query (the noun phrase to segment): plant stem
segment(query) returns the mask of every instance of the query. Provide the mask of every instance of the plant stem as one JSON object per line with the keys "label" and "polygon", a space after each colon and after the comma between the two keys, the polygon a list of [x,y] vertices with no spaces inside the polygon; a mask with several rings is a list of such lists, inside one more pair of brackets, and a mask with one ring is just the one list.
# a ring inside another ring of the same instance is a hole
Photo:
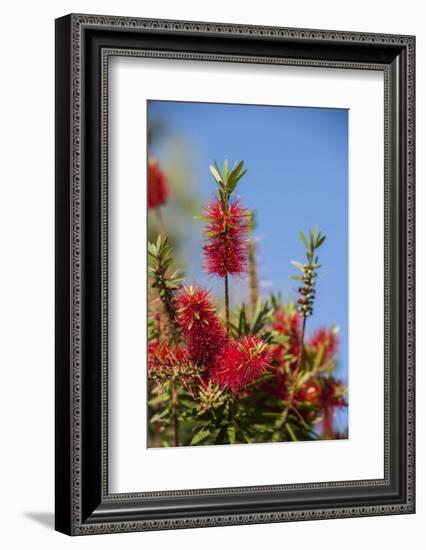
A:
{"label": "plant stem", "polygon": [[259,286],[257,273],[256,254],[256,245],[255,241],[253,237],[251,237],[248,242],[248,264],[249,294],[251,315],[253,316],[255,312],[259,297]]}
{"label": "plant stem", "polygon": [[229,335],[230,324],[229,315],[229,293],[228,278],[228,274],[225,274],[225,281],[224,279],[225,285],[225,301],[226,321],[226,326],[227,334]]}
{"label": "plant stem", "polygon": [[302,328],[301,332],[300,341],[300,348],[298,361],[295,370],[293,374],[293,380],[290,399],[289,402],[291,406],[293,398],[297,383],[297,378],[304,356],[304,342],[306,323],[306,316],[303,316]]}
{"label": "plant stem", "polygon": [[306,316],[303,316],[302,328],[300,342],[300,358],[299,362],[300,364],[303,360],[304,356],[304,342],[306,323]]}

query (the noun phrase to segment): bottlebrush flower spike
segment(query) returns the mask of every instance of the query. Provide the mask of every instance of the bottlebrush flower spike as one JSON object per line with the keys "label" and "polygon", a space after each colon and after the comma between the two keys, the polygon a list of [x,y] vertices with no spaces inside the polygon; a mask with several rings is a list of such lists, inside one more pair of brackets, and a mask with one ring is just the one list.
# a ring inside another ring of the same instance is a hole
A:
{"label": "bottlebrush flower spike", "polygon": [[[321,401],[321,381],[313,379],[309,381],[294,394],[294,402],[305,405],[300,408],[299,412],[305,420],[308,423],[316,421],[320,413]],[[309,407],[305,406],[309,405]]]}
{"label": "bottlebrush flower spike", "polygon": [[156,342],[150,342],[148,346],[148,370],[159,369],[173,369],[189,362],[188,354],[185,348],[181,346],[171,346],[162,343]]}
{"label": "bottlebrush flower spike", "polygon": [[314,405],[318,406],[320,401],[321,395],[321,387],[319,383],[314,380],[310,380],[300,389],[296,392],[295,396],[295,400]]}
{"label": "bottlebrush flower spike", "polygon": [[204,259],[204,268],[207,273],[223,277],[227,275],[240,275],[247,272],[247,259],[248,219],[249,213],[247,209],[242,207],[238,199],[233,200],[225,207],[218,198],[212,198],[204,209],[204,219],[207,223],[204,229],[205,243],[203,247]]}
{"label": "bottlebrush flower spike", "polygon": [[200,366],[211,367],[214,363],[217,355],[225,344],[227,340],[227,336],[223,326],[216,314],[215,308],[211,300],[207,290],[191,286],[183,288],[178,298],[178,304],[177,317],[188,351],[190,359],[195,364]]}
{"label": "bottlebrush flower spike", "polygon": [[322,432],[322,437],[325,439],[332,439],[334,436],[334,414],[336,408],[343,407],[346,403],[344,395],[345,395],[345,388],[343,384],[340,380],[336,380],[333,376],[326,378],[322,378],[321,405],[323,413]]}
{"label": "bottlebrush flower spike", "polygon": [[346,390],[344,385],[342,381],[336,379],[332,376],[325,378],[321,378],[322,385],[321,398],[321,404],[323,408],[332,407],[341,407],[346,404],[345,397]]}
{"label": "bottlebrush flower spike", "polygon": [[236,341],[230,341],[220,355],[212,372],[212,381],[216,383],[223,388],[236,392],[242,389],[255,380],[271,365],[272,355],[268,345],[258,337],[254,336],[248,336]]}
{"label": "bottlebrush flower spike", "polygon": [[159,207],[167,202],[169,194],[168,186],[166,177],[164,173],[160,168],[158,162],[155,160],[149,160],[148,165],[148,209]]}
{"label": "bottlebrush flower spike", "polygon": [[285,342],[274,346],[274,357],[277,362],[281,364],[284,360],[284,356],[291,355],[296,358],[300,355],[301,349],[301,341],[302,319],[300,314],[293,308],[288,308],[287,311],[282,310],[277,310],[273,321],[272,328],[277,334],[282,335],[288,339]]}
{"label": "bottlebrush flower spike", "polygon": [[325,361],[331,358],[336,354],[338,346],[338,331],[335,327],[328,331],[326,328],[318,328],[314,333],[310,339],[309,344],[313,349],[315,353],[319,353],[322,349],[322,357],[324,361]]}
{"label": "bottlebrush flower spike", "polygon": [[204,267],[207,273],[218,275],[224,279],[225,308],[226,320],[226,329],[228,336],[230,329],[229,300],[229,293],[228,276],[241,274],[247,272],[247,257],[248,251],[247,247],[250,213],[240,205],[238,200],[231,200],[231,196],[241,178],[245,175],[248,169],[243,169],[244,161],[237,162],[231,170],[228,169],[228,163],[225,159],[222,172],[217,164],[210,165],[210,171],[217,185],[217,198],[210,201],[205,209],[203,219],[207,223],[204,234],[205,243],[203,247],[204,257]]}

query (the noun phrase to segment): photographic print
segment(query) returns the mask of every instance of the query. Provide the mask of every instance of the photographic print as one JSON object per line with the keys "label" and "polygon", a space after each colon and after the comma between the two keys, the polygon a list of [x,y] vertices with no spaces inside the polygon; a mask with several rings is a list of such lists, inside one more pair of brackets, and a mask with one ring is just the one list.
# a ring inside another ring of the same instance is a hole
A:
{"label": "photographic print", "polygon": [[56,20],[55,304],[55,529],[71,535],[78,535],[415,513],[415,328],[414,297],[415,36],[72,14]]}
{"label": "photographic print", "polygon": [[311,441],[348,438],[348,110],[341,109],[163,101],[148,100],[147,180],[148,235],[148,447],[165,447]]}

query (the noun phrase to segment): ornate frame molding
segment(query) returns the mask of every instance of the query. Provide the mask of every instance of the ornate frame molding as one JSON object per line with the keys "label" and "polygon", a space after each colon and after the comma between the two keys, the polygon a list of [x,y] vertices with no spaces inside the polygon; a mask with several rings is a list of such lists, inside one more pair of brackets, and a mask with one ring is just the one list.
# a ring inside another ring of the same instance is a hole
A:
{"label": "ornate frame molding", "polygon": [[[57,136],[57,154],[68,146],[71,153],[65,164],[62,156],[57,174],[57,194],[64,193],[64,178],[69,178],[68,195],[57,208],[58,217],[69,211],[69,228],[57,221],[57,235],[60,246],[67,237],[69,244],[68,265],[58,267],[57,277],[64,277],[64,270],[68,271],[69,289],[60,288],[59,305],[65,298],[70,302],[69,317],[59,320],[59,332],[68,327],[68,334],[59,343],[60,350],[57,354],[57,423],[63,428],[62,417],[69,420],[69,431],[57,441],[57,462],[61,464],[57,485],[65,482],[69,486],[57,493],[57,529],[74,535],[208,526],[366,516],[414,512],[414,280],[414,237],[415,99],[414,84],[415,74],[415,37],[300,29],[83,15],[71,15],[57,21],[57,62],[70,64],[57,72],[57,94],[61,94],[57,112],[57,131],[61,135],[65,106],[69,105],[68,135]],[[116,55],[209,61],[222,61],[378,70],[384,72],[385,82],[385,393],[385,476],[383,480],[348,481],[344,482],[148,493],[108,494],[107,451],[108,354],[107,349],[108,281],[107,202],[108,198],[107,145],[108,101],[108,58]],[[254,39],[327,45],[332,50],[333,44],[342,48],[367,44],[378,51],[387,47],[405,57],[406,74],[401,76],[400,69],[393,61],[380,62],[271,56],[178,51],[101,45],[99,58],[100,90],[100,242],[100,322],[101,392],[99,424],[101,442],[99,480],[101,506],[93,510],[93,503],[85,504],[86,480],[83,463],[85,400],[84,352],[85,280],[87,276],[85,233],[91,229],[86,220],[84,193],[85,171],[85,127],[87,92],[86,56],[88,50],[87,31],[110,30],[116,33],[142,33],[150,36],[165,33],[169,36],[229,37],[237,40]],[[383,502],[379,505],[314,507],[308,503],[305,509],[219,514],[191,514],[186,517],[145,519],[143,511],[132,520],[119,511],[128,504],[135,506],[144,499],[208,496],[229,494],[242,496],[262,492],[303,492],[309,489],[336,489],[385,487],[391,484],[391,438],[396,436],[390,432],[392,400],[391,387],[391,358],[395,352],[391,338],[392,320],[392,287],[401,283],[391,280],[391,267],[396,255],[404,254],[405,276],[405,295],[401,298],[406,307],[402,330],[406,339],[403,357],[406,369],[404,374],[406,387],[405,414],[406,463],[403,501]],[[400,177],[405,180],[404,205],[395,204],[391,188],[395,146],[401,150],[399,161],[405,163]],[[406,135],[396,136],[391,105],[405,93],[406,115]],[[64,386],[68,388],[70,399],[66,412],[58,401],[62,399]],[[395,231],[399,231],[400,248],[394,249]],[[65,92],[59,88],[68,74],[69,83]],[[63,366],[69,349],[68,370]],[[68,337],[68,349],[62,349]],[[401,214],[395,215],[398,207],[402,208]]]}

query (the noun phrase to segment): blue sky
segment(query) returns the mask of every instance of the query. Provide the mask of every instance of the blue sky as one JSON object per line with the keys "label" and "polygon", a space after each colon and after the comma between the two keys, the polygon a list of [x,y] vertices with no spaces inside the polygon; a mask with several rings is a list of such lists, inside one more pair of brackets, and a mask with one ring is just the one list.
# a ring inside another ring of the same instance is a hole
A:
{"label": "blue sky", "polygon": [[[315,224],[328,237],[319,251],[321,268],[319,274],[314,315],[308,322],[308,334],[316,327],[333,323],[341,327],[338,375],[347,381],[348,288],[348,111],[343,109],[261,106],[178,102],[148,101],[149,122],[161,120],[168,126],[165,136],[154,144],[150,153],[165,163],[170,145],[167,137],[182,136],[189,147],[194,160],[191,172],[203,202],[215,192],[215,183],[209,172],[209,165],[216,159],[220,166],[226,157],[231,165],[237,160],[244,160],[248,171],[238,186],[237,192],[245,206],[256,211],[260,277],[264,294],[281,291],[284,298],[295,298],[296,283],[289,278],[298,272],[291,264],[291,260],[304,261],[304,247],[298,235],[298,229],[306,231]],[[187,250],[188,276],[218,292],[221,283],[202,273],[200,250],[191,239],[191,250]],[[237,295],[245,285],[245,281],[236,281],[234,289]],[[194,233],[201,239],[200,222],[194,222]]]}

